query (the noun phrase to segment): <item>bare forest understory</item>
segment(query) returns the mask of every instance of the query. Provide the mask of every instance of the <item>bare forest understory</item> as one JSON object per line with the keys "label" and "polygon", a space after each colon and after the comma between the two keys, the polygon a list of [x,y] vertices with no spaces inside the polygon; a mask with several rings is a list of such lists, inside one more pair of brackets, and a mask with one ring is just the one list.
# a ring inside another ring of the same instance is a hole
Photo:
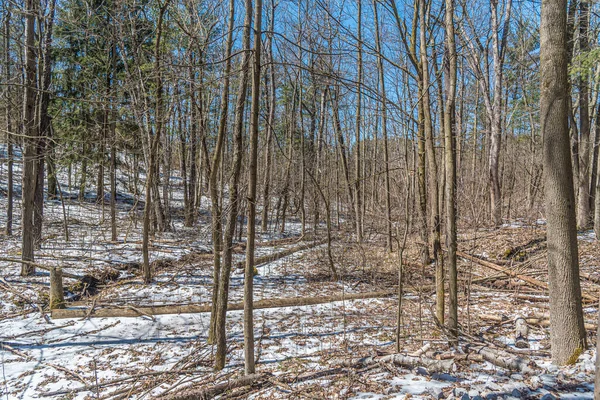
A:
{"label": "bare forest understory", "polygon": [[[460,227],[458,239],[459,324],[460,346],[450,349],[445,330],[435,323],[434,264],[422,267],[419,262],[418,234],[410,232],[404,254],[400,352],[396,352],[396,328],[398,308],[398,252],[387,253],[384,235],[371,233],[359,247],[348,223],[335,230],[332,253],[340,280],[331,280],[324,227],[300,237],[300,223],[291,217],[284,233],[258,234],[254,302],[257,373],[244,376],[242,321],[243,271],[237,269],[232,274],[227,325],[228,358],[224,371],[213,372],[214,347],[207,342],[213,279],[208,200],[203,196],[198,226],[184,229],[179,207],[181,190],[174,181],[172,194],[172,231],[155,235],[150,246],[154,282],[144,285],[141,273],[141,224],[135,221],[141,209],[126,202],[127,196],[118,196],[118,240],[112,243],[106,205],[95,203],[93,192],[85,202],[72,199],[64,191],[64,213],[61,201],[45,201],[44,241],[35,258],[39,267],[63,266],[67,308],[49,311],[49,273],[40,267],[33,277],[20,277],[20,249],[20,233],[0,237],[1,270],[0,329],[2,374],[1,399],[54,398],[100,399],[141,398],[307,398],[384,399],[401,398],[592,398],[595,351],[586,349],[570,367],[556,367],[550,363],[545,221],[516,221],[497,230]],[[590,349],[595,347],[597,299],[600,294],[599,251],[591,231],[579,233],[584,314]],[[245,237],[234,248],[234,265],[244,259]],[[0,208],[5,207],[6,197],[0,196]],[[65,241],[65,220],[70,240]]]}

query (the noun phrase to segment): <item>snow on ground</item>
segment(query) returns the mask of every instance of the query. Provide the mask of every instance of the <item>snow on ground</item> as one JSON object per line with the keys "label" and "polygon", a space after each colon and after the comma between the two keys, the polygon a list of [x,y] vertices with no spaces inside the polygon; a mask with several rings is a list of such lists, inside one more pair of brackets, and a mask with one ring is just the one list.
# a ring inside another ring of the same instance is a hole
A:
{"label": "snow on ground", "polygon": [[[153,317],[44,320],[35,305],[47,303],[48,275],[42,271],[30,278],[19,277],[20,265],[0,261],[0,276],[17,294],[6,290],[0,298],[1,381],[0,394],[1,399],[58,398],[148,398],[187,386],[209,384],[240,374],[243,369],[242,311],[228,312],[228,366],[220,373],[212,372],[213,347],[206,342],[210,314],[161,315]],[[63,207],[61,201],[46,201],[44,242],[37,256],[38,263],[61,265],[68,271],[81,275],[130,264],[131,268],[122,270],[120,280],[101,289],[94,299],[83,299],[76,304],[80,307],[115,305],[210,304],[212,289],[212,258],[205,256],[210,250],[208,199],[203,198],[198,228],[184,228],[181,219],[173,218],[173,231],[158,235],[152,242],[151,255],[156,267],[154,284],[144,286],[135,266],[141,262],[141,223],[135,223],[141,212],[128,195],[120,197],[118,216],[119,241],[111,243],[108,207],[75,199],[75,192],[64,192],[70,239],[67,243],[63,228]],[[430,375],[422,369],[411,370],[394,366],[353,370],[287,386],[272,385],[246,395],[250,398],[337,398],[360,399],[447,398],[592,398],[594,351],[588,350],[570,367],[558,368],[550,364],[548,356],[531,356],[541,374],[531,376],[512,373],[486,362],[458,363],[455,370]],[[387,299],[340,301],[319,305],[255,310],[255,336],[257,341],[258,371],[285,378],[313,371],[328,371],[336,365],[333,361],[394,351],[397,300]],[[360,257],[353,258],[351,244],[338,242],[333,252],[345,281],[333,283],[328,277],[325,246],[299,252],[259,267],[255,282],[255,299],[329,295],[390,289],[394,283],[379,265],[370,265],[372,248],[361,250]],[[472,335],[494,335],[495,342],[515,350],[512,324],[496,326],[482,319],[482,315],[534,315],[546,312],[545,303],[514,300],[515,289],[475,286],[461,295],[461,324]],[[421,286],[420,271],[407,270],[409,286],[403,303],[402,348],[405,352],[415,351],[427,342],[446,354],[451,351],[429,317],[434,297]],[[538,221],[533,228],[523,222],[507,225],[508,236],[493,239],[502,253],[503,242],[527,229],[526,235],[536,235],[543,225]],[[4,257],[20,258],[18,222],[13,237],[0,236],[0,251]],[[547,329],[531,327],[530,349],[541,354],[549,350]],[[596,260],[590,232],[581,234],[584,269]],[[233,303],[242,300],[243,273],[233,272],[230,299]],[[286,234],[259,235],[261,242],[300,234],[299,223],[288,223]],[[294,244],[257,247],[257,256],[281,250]],[[175,186],[171,201],[174,209],[181,208],[180,187]],[[596,320],[597,307],[588,305],[584,312],[589,323]],[[494,257],[499,251],[473,247],[473,253]],[[236,253],[234,262],[244,260],[243,251]],[[6,198],[0,196],[0,209],[5,209]],[[465,237],[466,244],[482,240]],[[17,200],[15,222],[20,219]],[[0,227],[5,224],[5,214],[1,214]],[[67,392],[88,386],[86,391]],[[491,235],[488,231],[474,236]]]}

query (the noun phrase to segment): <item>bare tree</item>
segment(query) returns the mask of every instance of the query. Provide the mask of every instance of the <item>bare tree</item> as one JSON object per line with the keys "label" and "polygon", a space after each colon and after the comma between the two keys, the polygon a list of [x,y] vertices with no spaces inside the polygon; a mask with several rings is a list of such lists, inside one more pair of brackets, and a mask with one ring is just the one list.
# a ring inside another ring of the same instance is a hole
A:
{"label": "bare tree", "polygon": [[[590,115],[589,111],[590,99],[589,81],[588,74],[580,74],[577,84],[579,99],[579,151],[578,170],[579,172],[578,181],[577,226],[581,229],[588,229],[591,220],[590,211],[590,152],[591,148],[590,135]],[[579,1],[579,12],[578,16],[579,34],[579,51],[583,53],[589,51],[589,42],[588,38],[589,22],[589,5],[588,1]]]}
{"label": "bare tree", "polygon": [[[252,102],[250,116],[250,150],[249,163],[248,214],[246,257],[244,280],[244,348],[245,374],[251,374],[255,373],[253,318],[253,291],[256,212],[257,163],[258,138],[259,118],[260,92],[261,51],[262,17],[262,0],[255,0],[254,9],[254,46],[252,80]],[[250,0],[248,0],[246,6],[250,6]]]}
{"label": "bare tree", "polygon": [[362,98],[363,62],[362,58],[363,54],[362,47],[362,1],[358,0],[357,5],[357,68],[356,91],[356,105],[355,124],[356,134],[354,146],[355,160],[355,176],[354,189],[355,193],[354,197],[355,215],[356,231],[358,244],[362,242],[363,238],[362,204],[361,189],[362,182],[361,173],[361,136],[362,114]]}
{"label": "bare tree", "polygon": [[454,0],[445,0],[446,9],[445,16],[446,38],[446,52],[448,63],[446,86],[446,99],[444,115],[445,149],[446,191],[445,199],[446,205],[446,245],[448,249],[447,261],[448,265],[449,295],[449,319],[448,323],[450,331],[452,344],[457,344],[458,336],[458,299],[456,255],[457,247],[456,202],[456,144],[455,107],[457,72],[457,58],[454,25]]}
{"label": "bare tree", "polygon": [[[36,168],[37,148],[38,144],[35,117],[35,93],[37,89],[35,35],[35,17],[39,7],[37,0],[25,0],[25,81],[23,105],[23,124],[24,144],[22,186],[22,261],[34,261],[34,233],[34,202],[36,178],[37,174]],[[21,273],[23,275],[30,275],[35,273],[35,268],[28,264],[23,263]]]}
{"label": "bare tree", "polygon": [[[13,225],[14,182],[13,184],[14,175],[13,168],[14,161],[12,113],[12,100],[10,95],[10,91],[7,86],[4,90],[4,103],[7,145],[7,155],[8,159],[7,168],[7,195],[6,224],[5,231],[7,235],[12,235]],[[10,53],[11,11],[7,3],[5,5],[5,19],[4,24],[5,46],[4,63],[6,83],[11,83],[11,58]]]}
{"label": "bare tree", "polygon": [[[213,154],[212,165],[209,186],[212,205],[212,230],[214,271],[213,298],[213,308],[211,314],[211,327],[209,331],[209,336],[214,335],[217,345],[217,352],[215,356],[215,369],[224,369],[226,352],[226,339],[225,324],[230,274],[231,270],[233,229],[237,215],[237,187],[239,179],[239,169],[241,165],[241,145],[236,138],[236,148],[233,181],[230,190],[230,214],[227,227],[226,247],[223,266],[221,266],[221,254],[223,250],[222,209],[219,200],[218,175],[222,160],[223,147],[226,134],[229,97],[229,91],[231,67],[231,62],[235,9],[235,0],[229,0],[229,19],[226,46],[227,61],[225,67],[225,73],[222,91],[221,107],[219,119],[219,127],[216,144]],[[246,79],[246,75],[242,75],[242,82]]]}

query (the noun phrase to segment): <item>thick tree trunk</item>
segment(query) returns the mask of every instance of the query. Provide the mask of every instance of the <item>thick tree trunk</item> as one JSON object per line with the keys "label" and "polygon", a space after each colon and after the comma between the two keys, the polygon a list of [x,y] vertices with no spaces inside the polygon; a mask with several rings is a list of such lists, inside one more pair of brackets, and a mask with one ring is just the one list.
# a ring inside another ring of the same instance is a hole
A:
{"label": "thick tree trunk", "polygon": [[582,313],[575,214],[575,197],[573,191],[573,180],[569,138],[568,79],[567,28],[567,7],[566,0],[547,0],[542,3],[540,36],[541,84],[540,115],[542,132],[544,139],[544,181],[547,224],[548,261],[551,331],[551,343],[552,361],[557,365],[573,364],[586,346],[586,339]]}

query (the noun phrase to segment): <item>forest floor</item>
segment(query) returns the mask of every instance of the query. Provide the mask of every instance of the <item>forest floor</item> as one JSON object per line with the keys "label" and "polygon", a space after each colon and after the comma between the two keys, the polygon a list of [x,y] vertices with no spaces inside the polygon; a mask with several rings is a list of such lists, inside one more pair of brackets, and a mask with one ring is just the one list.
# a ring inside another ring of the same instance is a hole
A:
{"label": "forest floor", "polygon": [[[574,365],[559,368],[550,364],[547,290],[534,282],[546,282],[544,224],[517,222],[499,229],[461,229],[458,250],[475,257],[459,259],[459,298],[462,339],[459,348],[449,348],[446,336],[434,323],[433,266],[418,267],[416,245],[409,243],[405,256],[401,354],[424,353],[416,360],[440,360],[441,367],[380,362],[355,361],[358,357],[377,356],[377,360],[395,352],[397,296],[337,301],[322,304],[254,310],[259,379],[252,385],[226,391],[222,398],[338,398],[342,399],[445,398],[593,398],[594,350],[583,351]],[[140,278],[141,238],[140,210],[123,201],[119,205],[119,241],[111,243],[108,206],[68,199],[65,204],[70,240],[65,240],[61,201],[46,201],[44,242],[35,259],[40,264],[62,266],[65,272],[102,276],[106,270],[119,270],[119,276],[98,286],[96,293],[80,297],[81,283],[65,277],[65,287],[70,296],[68,308],[89,310],[87,318],[54,319],[47,310],[49,274],[39,269],[34,277],[20,277],[20,264],[0,261],[0,373],[0,399],[50,398],[87,399],[148,398],[175,393],[187,387],[209,388],[243,375],[242,311],[229,311],[227,328],[229,344],[227,367],[218,373],[212,371],[213,346],[207,344],[209,313],[97,318],[93,313],[104,308],[130,310],[159,305],[210,305],[212,269],[208,205],[203,203],[198,228],[185,228],[174,216],[173,231],[158,235],[151,244],[155,281],[145,286]],[[398,280],[397,253],[389,255],[377,239],[359,248],[349,235],[338,234],[332,251],[342,279],[334,283],[330,278],[324,244],[260,266],[255,281],[255,300],[329,296],[380,291],[396,291]],[[579,238],[583,290],[590,299],[583,304],[590,345],[594,345],[598,303],[591,300],[600,293],[599,250],[591,232],[581,232]],[[275,241],[299,235],[299,223],[289,223],[285,234],[259,235],[258,255],[267,254],[297,245],[291,241]],[[468,349],[483,344],[500,357],[522,360],[524,367],[510,371]],[[13,237],[0,236],[0,257],[20,259],[20,242],[18,229]],[[521,315],[529,323],[528,349],[516,349],[514,319]],[[244,275],[238,270],[232,275],[230,302],[242,301]],[[491,261],[505,273],[479,264],[477,257]],[[241,245],[235,255],[235,262],[245,258]],[[6,208],[6,197],[0,194],[0,210]],[[19,221],[19,204],[14,220]]]}

